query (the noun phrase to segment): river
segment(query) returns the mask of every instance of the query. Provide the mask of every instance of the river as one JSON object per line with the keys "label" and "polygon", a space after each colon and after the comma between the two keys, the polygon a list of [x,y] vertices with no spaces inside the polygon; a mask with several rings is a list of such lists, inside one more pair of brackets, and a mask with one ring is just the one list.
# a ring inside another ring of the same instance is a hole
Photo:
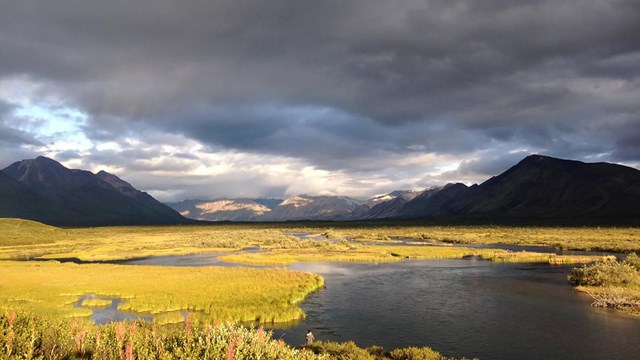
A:
{"label": "river", "polygon": [[[572,266],[553,266],[545,264],[500,264],[476,258],[457,260],[406,261],[390,263],[299,263],[291,265],[290,269],[317,273],[325,278],[325,288],[309,296],[301,305],[307,315],[305,320],[285,329],[274,329],[274,336],[294,346],[302,344],[307,330],[311,329],[319,340],[340,341],[354,340],[360,347],[379,345],[389,349],[411,346],[428,346],[448,356],[490,359],[636,359],[640,353],[640,319],[610,311],[591,307],[588,295],[576,293],[565,279]],[[216,256],[202,254],[168,257],[151,257],[123,263],[167,266],[171,265],[194,266],[222,265]]]}

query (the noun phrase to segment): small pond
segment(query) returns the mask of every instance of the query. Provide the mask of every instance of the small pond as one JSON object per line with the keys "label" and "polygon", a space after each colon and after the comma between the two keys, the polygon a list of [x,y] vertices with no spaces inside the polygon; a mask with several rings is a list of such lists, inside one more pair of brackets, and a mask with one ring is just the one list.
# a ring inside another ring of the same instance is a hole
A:
{"label": "small pond", "polygon": [[123,300],[119,298],[99,296],[92,294],[88,294],[79,298],[74,307],[78,308],[82,307],[85,300],[92,299],[106,300],[111,302],[108,306],[104,307],[92,308],[92,314],[91,318],[94,323],[98,324],[102,324],[115,321],[133,320],[137,320],[139,319],[148,321],[152,321],[152,316],[148,315],[144,316],[139,314],[126,312],[124,311],[118,310],[118,306],[124,302]]}

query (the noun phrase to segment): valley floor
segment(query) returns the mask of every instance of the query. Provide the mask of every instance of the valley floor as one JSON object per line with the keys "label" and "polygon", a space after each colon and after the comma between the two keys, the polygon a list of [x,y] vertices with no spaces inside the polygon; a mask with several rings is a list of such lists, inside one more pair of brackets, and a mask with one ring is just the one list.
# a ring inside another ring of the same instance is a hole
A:
{"label": "valley floor", "polygon": [[[183,322],[185,314],[198,321],[248,321],[262,323],[277,323],[303,318],[304,314],[297,305],[309,294],[323,286],[323,278],[317,275],[278,268],[255,269],[232,267],[164,267],[119,265],[106,263],[151,256],[217,253],[223,261],[248,264],[277,266],[299,262],[363,261],[370,262],[402,261],[406,259],[452,259],[474,256],[497,262],[541,262],[553,264],[582,263],[614,260],[607,254],[556,255],[552,253],[516,252],[487,247],[483,248],[458,246],[451,244],[505,244],[547,246],[563,249],[594,251],[629,252],[640,250],[640,228],[587,228],[468,226],[422,226],[414,225],[345,223],[339,224],[292,223],[280,224],[222,224],[183,226],[140,226],[64,229],[18,219],[0,219],[0,306],[6,309],[23,309],[38,316],[58,318],[73,316],[85,317],[91,314],[91,307],[107,305],[100,297],[113,297],[125,300],[118,309],[145,314],[153,314],[155,323]],[[77,306],[78,300],[87,294],[99,298]],[[71,259],[80,264],[60,263],[55,259]],[[327,351],[315,347],[316,352]],[[258,251],[242,251],[248,248]]]}

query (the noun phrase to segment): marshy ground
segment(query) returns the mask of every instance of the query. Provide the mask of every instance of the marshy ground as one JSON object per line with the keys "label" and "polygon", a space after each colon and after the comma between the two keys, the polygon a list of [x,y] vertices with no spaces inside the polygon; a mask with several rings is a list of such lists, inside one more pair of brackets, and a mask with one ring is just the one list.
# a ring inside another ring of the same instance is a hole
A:
{"label": "marshy ground", "polygon": [[[544,246],[567,250],[629,252],[640,250],[640,228],[449,226],[344,223],[336,224],[242,224],[175,226],[141,226],[64,229],[19,219],[0,219],[0,306],[10,313],[16,310],[44,318],[88,317],[94,308],[108,305],[106,300],[98,298],[74,307],[80,297],[88,294],[123,299],[118,309],[143,314],[153,314],[155,324],[182,322],[186,314],[193,322],[242,321],[262,323],[285,322],[305,317],[298,305],[305,297],[323,286],[323,279],[318,275],[279,268],[130,266],[105,263],[152,256],[217,253],[220,260],[233,263],[278,266],[299,262],[396,262],[405,260],[456,259],[472,256],[496,262],[568,264],[601,262],[611,264],[616,258],[606,254],[584,254],[558,255],[554,253],[517,252],[494,248],[465,247],[457,244],[506,244]],[[633,296],[638,295],[637,284],[627,280],[587,285],[577,282],[581,290],[602,295],[612,288],[618,294],[624,289]],[[72,259],[82,264],[62,263],[54,259]],[[249,247],[261,251],[242,251]]]}

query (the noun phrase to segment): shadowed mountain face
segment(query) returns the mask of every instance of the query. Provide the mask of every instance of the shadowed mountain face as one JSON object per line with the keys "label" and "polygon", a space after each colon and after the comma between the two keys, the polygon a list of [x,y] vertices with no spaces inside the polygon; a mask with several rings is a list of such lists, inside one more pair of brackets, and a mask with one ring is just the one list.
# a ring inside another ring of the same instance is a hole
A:
{"label": "shadowed mountain face", "polygon": [[42,218],[47,215],[48,204],[42,197],[32,191],[26,186],[9,176],[0,171],[0,217],[15,217],[29,219],[38,218]]}
{"label": "shadowed mountain face", "polygon": [[159,202],[149,195],[134,188],[129,184],[115,176],[102,171],[96,175],[88,171],[69,169],[54,160],[42,157],[36,159],[19,161],[2,170],[3,178],[9,178],[14,181],[0,181],[0,192],[8,191],[19,183],[20,197],[30,196],[29,201],[19,202],[19,198],[11,199],[3,206],[13,208],[2,215],[8,217],[20,217],[56,225],[125,225],[148,224],[170,224],[188,221],[174,210]]}
{"label": "shadowed mountain face", "polygon": [[448,184],[441,188],[438,188],[426,190],[412,200],[408,202],[393,215],[393,217],[424,218],[436,218],[445,216],[451,214],[451,204],[458,199],[464,199],[470,188],[465,185],[460,183]]}
{"label": "shadowed mountain face", "polygon": [[[586,163],[537,155],[532,155],[498,176],[492,178],[481,184],[467,188],[460,184],[454,189],[450,186],[428,198],[418,197],[406,205],[402,213],[404,217],[425,218],[474,218],[497,219],[539,219],[640,218],[640,171],[624,166],[606,163]],[[447,198],[443,199],[445,190]]]}
{"label": "shadowed mountain face", "polygon": [[[403,207],[410,201],[422,193],[414,191],[396,191],[380,196],[375,197],[369,200],[368,204],[371,208],[363,214],[360,218],[365,219],[373,219],[397,217]],[[433,191],[437,191],[436,187],[431,189],[425,190],[425,192]]]}

